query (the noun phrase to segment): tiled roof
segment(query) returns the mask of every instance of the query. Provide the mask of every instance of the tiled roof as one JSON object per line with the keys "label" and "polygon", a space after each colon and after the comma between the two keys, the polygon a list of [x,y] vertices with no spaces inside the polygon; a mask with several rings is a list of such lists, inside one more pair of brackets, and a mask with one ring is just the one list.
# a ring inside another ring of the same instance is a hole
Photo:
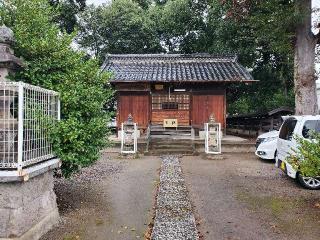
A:
{"label": "tiled roof", "polygon": [[237,61],[237,57],[233,55],[229,55],[221,56],[205,54],[188,54],[184,55],[176,54],[133,54],[123,55],[107,55],[106,60],[102,67],[102,71],[109,71],[113,73],[111,82],[226,82],[253,81],[253,78],[249,72],[241,65]]}

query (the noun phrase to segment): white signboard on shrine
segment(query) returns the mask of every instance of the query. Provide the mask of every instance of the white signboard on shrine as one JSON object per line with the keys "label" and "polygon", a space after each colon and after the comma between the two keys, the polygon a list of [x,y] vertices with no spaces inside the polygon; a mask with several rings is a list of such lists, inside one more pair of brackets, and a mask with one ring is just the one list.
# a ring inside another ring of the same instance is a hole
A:
{"label": "white signboard on shrine", "polygon": [[178,120],[176,119],[164,119],[163,126],[164,128],[168,128],[172,127],[177,128],[178,126]]}
{"label": "white signboard on shrine", "polygon": [[205,123],[205,152],[208,154],[221,154],[221,137],[222,139],[221,132],[221,124],[219,123]]}

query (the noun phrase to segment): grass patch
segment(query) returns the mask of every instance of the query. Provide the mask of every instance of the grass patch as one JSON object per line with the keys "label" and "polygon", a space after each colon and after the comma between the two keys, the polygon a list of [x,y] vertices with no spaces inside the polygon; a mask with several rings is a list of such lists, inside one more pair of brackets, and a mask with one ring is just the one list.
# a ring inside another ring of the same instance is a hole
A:
{"label": "grass patch", "polygon": [[286,198],[282,197],[274,196],[260,196],[254,195],[248,192],[240,192],[236,193],[236,199],[247,204],[251,210],[267,210],[271,212],[273,216],[279,217],[283,214],[288,211],[291,211],[297,208],[299,208],[303,206],[303,201],[299,199]]}
{"label": "grass patch", "polygon": [[320,221],[320,217],[319,217],[314,209],[310,208],[309,203],[303,198],[295,197],[297,198],[292,198],[277,196],[263,196],[255,195],[247,191],[238,191],[235,196],[237,200],[246,204],[249,209],[260,214],[258,216],[262,217],[264,222],[268,223],[275,226],[277,231],[285,232],[289,234],[308,234],[313,232],[318,229],[318,225]]}
{"label": "grass patch", "polygon": [[62,239],[65,240],[79,240],[80,238],[81,237],[77,235],[75,236],[66,236]]}
{"label": "grass patch", "polygon": [[104,221],[101,219],[96,219],[95,222],[96,226],[99,226],[104,224]]}

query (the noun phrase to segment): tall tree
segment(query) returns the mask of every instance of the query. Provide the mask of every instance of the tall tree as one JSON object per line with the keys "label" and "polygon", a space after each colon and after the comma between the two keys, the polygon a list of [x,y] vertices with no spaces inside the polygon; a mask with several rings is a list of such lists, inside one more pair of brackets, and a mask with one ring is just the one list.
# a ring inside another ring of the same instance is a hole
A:
{"label": "tall tree", "polygon": [[103,6],[94,7],[96,6],[91,5],[86,8],[86,10],[80,14],[79,27],[79,33],[77,38],[77,42],[79,43],[81,47],[85,48],[91,52],[95,56],[100,57],[103,61],[103,55],[106,51],[108,40],[105,38],[106,34],[107,28],[105,27],[103,14],[104,8]]}
{"label": "tall tree", "polygon": [[229,4],[229,16],[236,19],[249,19],[251,26],[253,30],[264,34],[265,39],[270,45],[275,52],[290,51],[291,48],[294,53],[294,82],[296,114],[318,114],[318,110],[316,93],[315,72],[315,50],[317,43],[319,43],[320,34],[316,35],[312,33],[311,18],[312,8],[312,4],[311,0],[297,0],[293,1],[287,0],[276,0],[254,1],[249,0],[239,1],[223,1],[224,4]]}
{"label": "tall tree", "polygon": [[[286,29],[283,28],[276,36],[283,41],[277,40],[278,43],[273,45],[273,41],[268,41],[269,37],[276,37],[259,30],[255,21],[259,21],[263,24],[269,20],[267,16],[260,14],[267,11],[256,6],[250,8],[250,17],[241,11],[244,9],[233,9],[233,1],[210,0],[204,19],[205,25],[204,34],[200,36],[198,52],[205,52],[226,54],[227,53],[236,53],[241,63],[252,70],[253,77],[261,81],[249,85],[243,84],[237,84],[229,86],[227,94],[229,106],[227,111],[232,114],[265,111],[284,105],[290,106],[294,106],[294,98],[292,93],[293,79],[293,51],[289,41],[282,36],[287,36]],[[278,11],[277,18],[280,18],[284,11]],[[286,6],[286,11],[290,13],[293,11]],[[274,9],[270,8],[270,12]]]}
{"label": "tall tree", "polygon": [[167,52],[171,52],[189,53],[196,52],[200,43],[199,38],[203,34],[204,24],[204,16],[207,5],[207,1],[205,0],[200,1],[192,0],[169,0],[164,2],[157,2],[158,4],[154,5],[153,8],[149,9],[149,15],[153,23],[153,28],[156,29],[161,42]]}
{"label": "tall tree", "polygon": [[78,25],[77,14],[85,10],[86,4],[86,0],[49,0],[50,5],[52,6],[56,9],[57,13],[55,16],[54,20],[59,24],[60,28],[68,33],[72,33]]}
{"label": "tall tree", "polygon": [[140,7],[146,10],[147,8],[148,10],[148,8],[152,3],[152,1],[150,0],[132,0],[137,3],[138,3]]}
{"label": "tall tree", "polygon": [[160,52],[161,50],[160,42],[155,31],[152,27],[151,21],[148,17],[145,10],[139,6],[139,4],[130,0],[115,0],[109,5],[105,5],[96,8],[92,7],[80,15],[81,30],[78,40],[81,46],[86,47],[93,51],[102,59],[106,53],[149,53]]}
{"label": "tall tree", "polygon": [[320,43],[320,33],[314,35],[311,29],[312,0],[296,0],[296,11],[302,15],[301,19],[298,23],[296,27],[295,51],[294,72],[295,86],[296,108],[296,114],[302,115],[303,114],[318,114],[318,110],[316,90],[315,61],[315,49],[317,44]]}

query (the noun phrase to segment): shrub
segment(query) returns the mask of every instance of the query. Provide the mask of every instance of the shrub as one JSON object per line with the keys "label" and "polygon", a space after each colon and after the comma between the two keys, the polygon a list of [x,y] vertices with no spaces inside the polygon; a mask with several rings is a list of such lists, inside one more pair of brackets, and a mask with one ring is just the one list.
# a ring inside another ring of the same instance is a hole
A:
{"label": "shrub", "polygon": [[294,169],[300,172],[303,176],[312,177],[316,177],[320,176],[320,133],[311,133],[312,139],[306,139],[299,137],[295,137],[296,141],[297,141],[298,145],[297,149],[293,151],[287,159],[288,162],[292,165]]}
{"label": "shrub", "polygon": [[55,14],[53,8],[49,5],[47,0],[12,0],[0,3],[0,10],[1,24],[5,24],[14,31],[16,39],[14,49],[17,55],[25,60],[26,67],[14,76],[15,81],[23,81],[60,92],[61,106],[61,121],[50,130],[55,153],[63,160],[62,169],[64,174],[68,175],[82,167],[90,164],[98,159],[100,149],[106,145],[108,114],[103,108],[107,100],[111,98],[112,92],[108,86],[108,74],[101,73],[97,61],[89,58],[83,53],[71,47],[75,33],[71,35],[60,31],[58,26],[53,21]]}

